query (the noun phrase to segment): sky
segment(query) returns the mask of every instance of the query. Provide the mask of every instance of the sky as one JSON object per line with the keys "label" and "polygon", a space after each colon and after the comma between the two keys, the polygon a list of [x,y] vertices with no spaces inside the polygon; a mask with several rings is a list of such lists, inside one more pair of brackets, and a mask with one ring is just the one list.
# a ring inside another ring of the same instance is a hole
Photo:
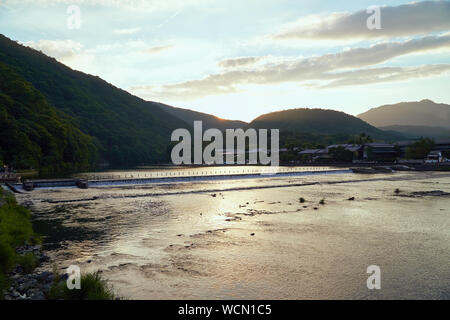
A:
{"label": "sky", "polygon": [[304,107],[333,109],[356,115],[377,106],[405,101],[432,100],[436,102],[450,104],[450,1],[421,1],[417,2],[364,0],[353,1],[284,0],[131,0],[0,0],[0,33],[25,45],[41,51],[74,69],[98,76],[111,83],[144,99],[212,114],[222,118],[249,121],[262,114],[279,110]]}

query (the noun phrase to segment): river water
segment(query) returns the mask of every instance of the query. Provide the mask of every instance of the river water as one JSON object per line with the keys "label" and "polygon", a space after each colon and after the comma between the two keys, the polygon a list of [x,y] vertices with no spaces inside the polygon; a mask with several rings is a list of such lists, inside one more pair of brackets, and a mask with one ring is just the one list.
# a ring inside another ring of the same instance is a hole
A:
{"label": "river water", "polygon": [[[16,196],[18,200],[32,210],[37,231],[47,235],[45,246],[53,260],[42,268],[51,269],[54,262],[62,269],[74,264],[86,272],[100,270],[118,295],[131,299],[402,299],[410,298],[450,299],[450,195],[450,173],[399,172],[391,174],[363,175],[340,172],[333,174],[252,177],[248,179],[215,179],[139,185],[113,185],[106,183],[84,190],[73,188],[39,189]],[[82,176],[102,179],[157,176],[162,168],[148,168],[135,171],[120,171],[104,173],[87,173]],[[381,269],[381,290],[367,289],[367,268],[375,264]],[[200,173],[218,175],[221,169],[212,168]],[[257,169],[235,167],[236,174]],[[175,175],[175,170],[166,168],[165,175]],[[437,190],[442,193],[425,193]]]}

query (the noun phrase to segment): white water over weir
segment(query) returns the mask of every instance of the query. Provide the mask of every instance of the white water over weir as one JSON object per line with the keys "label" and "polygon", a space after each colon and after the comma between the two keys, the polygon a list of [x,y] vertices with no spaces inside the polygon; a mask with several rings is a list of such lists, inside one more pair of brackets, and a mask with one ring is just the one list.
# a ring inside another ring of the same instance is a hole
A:
{"label": "white water over weir", "polygon": [[[319,175],[328,174],[338,174],[353,173],[349,168],[314,167],[280,168],[266,167],[262,170],[249,170],[249,169],[225,171],[221,170],[214,171],[197,169],[192,171],[186,170],[167,170],[158,172],[146,173],[111,175],[103,173],[98,175],[92,174],[86,174],[82,176],[82,180],[87,181],[89,188],[108,186],[135,185],[139,185],[165,183],[173,183],[186,182],[249,179],[257,179],[299,176]],[[48,189],[72,187],[76,188],[78,179],[62,179],[58,180],[32,180],[34,188],[43,188]],[[18,184],[15,186],[19,187],[22,185]]]}

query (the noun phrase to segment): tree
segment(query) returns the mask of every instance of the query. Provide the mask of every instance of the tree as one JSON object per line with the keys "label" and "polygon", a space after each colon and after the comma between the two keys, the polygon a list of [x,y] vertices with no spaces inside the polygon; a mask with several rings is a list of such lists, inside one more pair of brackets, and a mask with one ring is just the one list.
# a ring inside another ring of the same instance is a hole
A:
{"label": "tree", "polygon": [[354,144],[363,145],[368,143],[372,143],[373,141],[372,137],[363,132],[358,137],[357,135],[353,141]]}
{"label": "tree", "polygon": [[97,149],[92,137],[83,133],[73,125],[70,117],[60,115],[56,109],[48,102],[46,98],[29,83],[12,69],[0,62],[0,159],[7,164],[19,169],[37,169],[42,173],[54,173],[88,169],[90,164],[95,164]]}
{"label": "tree", "polygon": [[352,152],[344,147],[343,146],[339,146],[334,148],[329,149],[328,153],[333,160],[338,161],[349,162],[353,160],[353,152]]}
{"label": "tree", "polygon": [[429,138],[425,138],[421,137],[421,138],[408,147],[407,146],[406,153],[406,158],[411,159],[424,159],[432,149],[434,146],[434,140]]}

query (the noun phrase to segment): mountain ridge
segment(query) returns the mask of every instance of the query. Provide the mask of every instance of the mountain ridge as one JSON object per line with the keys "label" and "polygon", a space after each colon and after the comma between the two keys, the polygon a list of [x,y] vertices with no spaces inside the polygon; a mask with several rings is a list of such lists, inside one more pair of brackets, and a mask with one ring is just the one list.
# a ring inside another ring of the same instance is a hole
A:
{"label": "mountain ridge", "polygon": [[435,127],[450,128],[450,105],[442,103],[435,103],[434,101],[427,99],[423,99],[425,100],[417,101],[401,102],[394,104],[383,105],[375,108],[372,108],[365,112],[357,115],[357,117],[371,124],[376,127],[399,126],[426,126]]}
{"label": "mountain ridge", "polygon": [[280,131],[280,146],[287,147],[301,146],[305,148],[311,148],[319,145],[322,146],[339,143],[352,143],[357,141],[357,137],[363,133],[378,141],[391,141],[404,139],[403,135],[393,132],[386,132],[370,125],[362,120],[346,113],[330,109],[314,108],[296,108],[272,112],[259,116],[250,123],[249,127],[260,129],[265,129],[278,128]]}
{"label": "mountain ridge", "polygon": [[[344,112],[331,109],[319,108],[293,108],[284,110],[267,113],[260,116],[251,121],[248,126],[260,128],[271,126],[274,128],[281,127],[286,130],[304,131],[308,131],[316,133],[321,133],[325,131],[328,133],[339,133],[358,134],[365,131],[369,134],[373,134],[377,136],[383,136],[383,131],[374,127],[360,119]],[[349,126],[343,128],[336,125],[344,123]]]}
{"label": "mountain ridge", "polygon": [[228,129],[232,129],[243,128],[249,125],[244,121],[236,120],[222,119],[214,115],[196,111],[172,106],[161,103],[158,103],[163,107],[165,111],[184,121],[192,127],[194,121],[202,120],[203,130],[212,128],[216,128],[222,131]]}

